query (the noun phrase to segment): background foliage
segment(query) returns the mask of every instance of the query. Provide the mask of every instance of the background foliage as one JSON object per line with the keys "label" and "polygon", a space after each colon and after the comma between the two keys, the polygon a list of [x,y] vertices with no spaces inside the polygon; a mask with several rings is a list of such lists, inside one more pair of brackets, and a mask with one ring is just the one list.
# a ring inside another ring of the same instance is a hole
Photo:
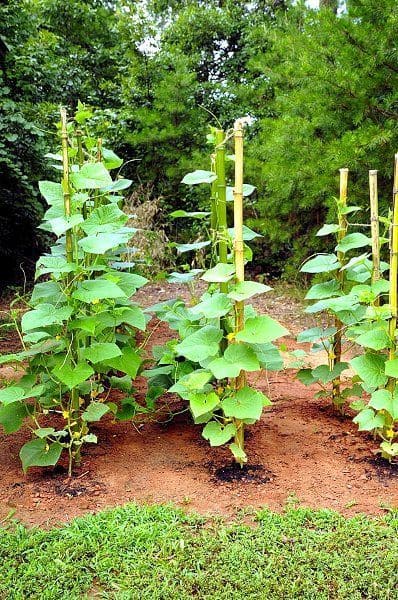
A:
{"label": "background foliage", "polygon": [[395,37],[398,21],[398,8],[394,0],[350,0],[335,14],[335,2],[323,2],[319,11],[285,0],[259,0],[252,2],[225,0],[140,1],[124,0],[13,0],[0,6],[0,102],[1,124],[0,157],[0,249],[2,285],[22,280],[21,264],[28,275],[46,240],[35,230],[42,213],[42,202],[37,192],[37,181],[46,175],[41,156],[53,147],[56,116],[60,102],[73,109],[79,100],[96,108],[96,131],[128,161],[122,174],[132,178],[137,189],[150,183],[154,198],[161,196],[164,211],[196,204],[196,197],[179,184],[182,175],[194,165],[207,168],[205,137],[208,123],[229,127],[236,117],[249,114],[253,120],[248,135],[248,180],[257,186],[257,203],[249,211],[250,224],[265,234],[258,255],[259,268],[274,275],[293,272],[304,258],[316,250],[314,232],[333,204],[332,197],[337,191],[337,169],[343,166],[351,168],[351,202],[365,203],[368,168],[379,168],[383,207],[390,198],[392,156],[396,148],[398,109],[397,84],[398,66]]}

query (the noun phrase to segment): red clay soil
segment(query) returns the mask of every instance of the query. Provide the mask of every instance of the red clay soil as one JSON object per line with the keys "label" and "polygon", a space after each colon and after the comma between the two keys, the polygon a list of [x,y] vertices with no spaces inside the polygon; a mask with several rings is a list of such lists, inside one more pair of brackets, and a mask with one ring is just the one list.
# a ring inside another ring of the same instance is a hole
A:
{"label": "red clay soil", "polygon": [[[98,446],[91,445],[85,450],[83,464],[69,481],[63,465],[50,469],[33,469],[25,476],[22,472],[18,455],[20,445],[30,437],[26,430],[10,436],[0,434],[0,521],[11,514],[25,523],[47,526],[90,512],[131,501],[146,502],[172,502],[187,509],[232,517],[241,508],[267,506],[274,510],[282,510],[289,497],[297,498],[301,504],[315,508],[332,508],[349,516],[361,512],[375,515],[390,507],[398,507],[398,467],[386,465],[374,454],[378,444],[368,436],[358,433],[351,420],[334,415],[327,402],[313,399],[317,388],[307,388],[295,379],[291,369],[256,380],[256,385],[272,397],[274,404],[264,414],[260,422],[247,430],[247,449],[251,464],[241,472],[233,467],[228,449],[210,447],[201,437],[201,428],[193,425],[186,411],[165,422],[150,422],[137,426],[131,423],[115,424],[105,420],[94,429],[98,436]],[[264,300],[257,301],[258,308],[275,316],[294,334],[312,323],[300,316],[300,305],[287,296],[273,292]],[[141,301],[149,304],[171,297],[170,287],[162,284],[149,286],[141,294]],[[156,328],[151,342],[159,344],[171,334],[163,325]],[[173,398],[170,405],[176,412],[185,406]],[[138,396],[145,394],[145,383],[142,379],[138,384]],[[291,349],[295,345],[292,337],[284,340]],[[2,339],[3,350],[10,345],[11,339]]]}

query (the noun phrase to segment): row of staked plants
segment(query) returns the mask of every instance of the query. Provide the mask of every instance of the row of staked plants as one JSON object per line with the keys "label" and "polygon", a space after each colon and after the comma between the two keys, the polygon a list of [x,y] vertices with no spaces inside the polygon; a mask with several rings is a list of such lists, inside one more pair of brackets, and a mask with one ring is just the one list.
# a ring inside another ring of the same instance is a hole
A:
{"label": "row of staked plants", "polygon": [[[349,218],[358,213],[359,207],[350,205],[347,201],[348,169],[340,169],[340,194],[336,201],[337,222],[325,225],[318,232],[318,236],[336,236],[335,253],[317,255],[309,259],[302,267],[302,272],[316,275],[318,279],[308,292],[305,298],[312,302],[305,311],[319,318],[320,325],[299,333],[298,341],[310,343],[312,352],[324,351],[328,361],[314,368],[302,368],[298,373],[298,378],[306,385],[317,384],[321,387],[317,397],[330,397],[335,409],[344,414],[347,403],[357,413],[353,420],[361,431],[373,432],[380,440],[380,451],[382,456],[390,461],[398,455],[398,412],[397,295],[398,261],[398,208],[397,204],[398,160],[395,156],[393,209],[387,217],[380,217],[378,213],[377,171],[369,171],[370,209],[370,224],[349,222]],[[390,254],[389,263],[381,260],[381,255],[389,243]],[[370,228],[371,236],[354,230],[364,227]],[[380,224],[386,233],[380,236]]]}
{"label": "row of staked plants", "polygon": [[[46,155],[59,175],[58,181],[41,181],[38,187],[48,206],[41,228],[53,235],[54,243],[49,252],[37,261],[35,287],[20,322],[14,318],[22,347],[20,352],[1,356],[0,363],[16,367],[15,381],[0,391],[0,422],[6,433],[12,433],[27,425],[33,437],[21,447],[20,456],[24,471],[31,467],[55,465],[66,453],[70,475],[74,464],[80,464],[82,445],[98,441],[91,427],[108,413],[116,420],[134,419],[138,413],[155,411],[155,401],[166,392],[178,394],[186,404],[195,422],[203,427],[203,436],[213,446],[227,445],[240,466],[247,460],[244,444],[244,429],[259,420],[264,407],[271,404],[269,398],[247,382],[246,374],[281,369],[284,364],[274,341],[289,332],[269,316],[259,316],[248,300],[271,289],[262,283],[245,280],[245,265],[253,256],[247,242],[259,235],[243,225],[243,198],[253,193],[254,187],[243,183],[243,120],[237,120],[234,131],[227,133],[214,129],[207,138],[212,147],[210,170],[190,173],[182,181],[190,186],[207,185],[209,190],[209,210],[190,213],[180,210],[172,214],[172,218],[196,218],[207,220],[208,240],[187,244],[175,244],[179,253],[207,250],[204,268],[170,274],[169,281],[187,283],[192,292],[198,277],[207,288],[200,296],[193,293],[190,303],[177,298],[145,310],[132,300],[134,293],[148,281],[135,271],[134,252],[129,244],[137,230],[126,225],[131,216],[123,212],[124,192],[133,182],[118,175],[123,162],[115,153],[89,134],[90,111],[80,103],[74,118],[68,120],[65,110],[61,110],[59,152]],[[155,367],[144,371],[146,337],[139,345],[136,332],[145,332],[151,313],[168,324],[178,337],[154,349]],[[142,372],[148,379],[147,405],[142,407],[134,397],[134,379]],[[226,185],[228,168],[234,166],[234,187]],[[225,151],[233,138],[235,155],[227,155]],[[113,390],[123,391],[123,398],[116,402]],[[228,208],[233,205],[233,219]]]}
{"label": "row of staked plants", "polygon": [[[38,260],[36,268],[36,284],[20,323],[15,322],[22,346],[21,352],[1,356],[1,363],[24,366],[24,375],[0,391],[0,422],[7,433],[15,432],[28,423],[33,438],[22,446],[20,456],[25,472],[29,467],[55,465],[63,453],[67,453],[70,475],[73,463],[80,463],[81,448],[86,443],[97,443],[97,437],[89,429],[107,413],[112,413],[116,419],[126,419],[143,409],[136,403],[133,393],[133,382],[144,360],[136,340],[137,331],[145,331],[147,319],[143,311],[131,298],[148,280],[132,271],[133,265],[126,257],[129,253],[128,243],[137,230],[126,226],[130,217],[121,210],[123,199],[122,193],[132,182],[117,175],[123,161],[111,150],[89,135],[87,121],[92,114],[80,103],[74,119],[68,120],[65,110],[61,111],[59,130],[61,141],[59,152],[46,155],[59,175],[59,181],[41,181],[39,185],[41,193],[48,205],[41,228],[51,233],[55,239],[50,251]],[[113,389],[123,390],[126,396],[119,404],[109,398]]]}
{"label": "row of staked plants", "polygon": [[[202,436],[214,447],[227,444],[237,463],[243,465],[247,460],[244,444],[244,428],[259,420],[264,407],[271,404],[270,399],[247,382],[247,372],[260,376],[263,370],[278,370],[284,367],[278,347],[273,342],[288,333],[282,325],[267,315],[258,315],[252,304],[245,302],[256,296],[270,291],[270,287],[258,282],[245,280],[245,265],[252,259],[252,252],[247,242],[259,236],[243,224],[243,198],[253,194],[255,187],[243,183],[243,120],[238,120],[232,133],[215,128],[207,138],[212,148],[209,171],[197,170],[185,176],[182,182],[190,186],[208,186],[209,211],[188,212],[180,210],[170,214],[174,218],[199,218],[205,221],[209,239],[189,244],[176,244],[177,252],[184,253],[207,249],[204,269],[192,269],[187,272],[170,274],[169,281],[189,284],[191,292],[191,302],[186,302],[179,298],[153,306],[150,310],[176,333],[176,337],[162,346],[152,348],[157,367],[144,372],[154,393],[176,393],[187,403],[195,423],[203,426]],[[234,187],[226,185],[228,165],[234,166]],[[233,228],[228,227],[228,203],[233,201]],[[198,297],[195,283],[199,279],[205,286],[205,291]],[[232,136],[234,140],[234,155],[227,154],[227,146]]]}

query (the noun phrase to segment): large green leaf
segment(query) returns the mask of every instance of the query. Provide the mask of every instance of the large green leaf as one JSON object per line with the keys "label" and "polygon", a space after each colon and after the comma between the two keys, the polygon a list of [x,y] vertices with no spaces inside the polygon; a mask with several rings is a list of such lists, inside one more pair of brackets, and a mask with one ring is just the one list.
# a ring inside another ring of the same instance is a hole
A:
{"label": "large green leaf", "polygon": [[212,213],[208,212],[200,211],[188,212],[184,210],[180,209],[170,213],[169,216],[172,218],[192,218],[201,219],[207,217]]}
{"label": "large green leaf", "polygon": [[228,346],[224,353],[224,357],[228,362],[233,363],[239,366],[241,370],[250,371],[257,371],[260,367],[258,359],[255,352],[252,348],[245,345],[237,343],[233,343]]}
{"label": "large green leaf", "polygon": [[188,397],[190,405],[190,408],[195,419],[214,410],[220,403],[220,399],[214,391],[208,393],[190,393]]}
{"label": "large green leaf", "polygon": [[83,413],[82,416],[83,419],[88,422],[95,422],[100,420],[104,415],[110,411],[110,407],[105,404],[98,402],[91,402]]}
{"label": "large green leaf", "polygon": [[67,362],[56,367],[52,371],[55,376],[70,389],[74,388],[85,381],[94,374],[94,371],[90,365],[83,361],[73,365]]}
{"label": "large green leaf", "polygon": [[0,403],[4,405],[10,404],[20,400],[25,397],[25,391],[22,387],[15,385],[11,385],[13,386],[6,387],[0,390]]}
{"label": "large green leaf", "polygon": [[325,224],[316,234],[316,236],[324,236],[328,235],[333,234],[339,231],[340,227],[338,224]]}
{"label": "large green leaf", "polygon": [[32,305],[36,305],[43,302],[50,304],[55,304],[59,305],[65,303],[67,299],[58,282],[54,281],[47,281],[36,284],[33,289],[30,301]]}
{"label": "large green leaf", "polygon": [[83,216],[80,214],[74,214],[69,217],[59,216],[61,217],[52,218],[46,221],[39,226],[39,228],[53,233],[58,237],[62,235],[67,231],[78,225],[83,222]]}
{"label": "large green leaf", "polygon": [[223,357],[218,357],[210,362],[207,366],[208,369],[210,369],[216,379],[234,378],[238,376],[242,369],[239,365],[228,361]]}
{"label": "large green leaf", "polygon": [[269,316],[258,316],[247,319],[243,330],[237,333],[236,338],[239,341],[256,344],[262,344],[271,342],[278,338],[289,334],[288,330]]}
{"label": "large green leaf", "polygon": [[135,378],[142,363],[142,359],[139,353],[134,349],[129,347],[125,347],[122,351],[122,355],[108,360],[104,361],[104,364],[113,368],[114,369],[125,373],[134,379]]}
{"label": "large green leaf", "polygon": [[21,321],[22,331],[26,332],[31,330],[56,324],[61,324],[71,316],[73,309],[69,306],[64,306],[56,307],[51,304],[43,303],[36,308],[24,314]]}
{"label": "large green leaf", "polygon": [[3,427],[6,434],[17,432],[21,427],[23,423],[24,418],[28,415],[27,407],[22,403],[17,401],[4,405],[0,406],[0,423]]}
{"label": "large green leaf", "polygon": [[181,182],[187,185],[195,185],[205,183],[210,184],[218,178],[214,172],[201,170],[196,170],[193,172],[189,173],[185,175]]}
{"label": "large green leaf", "polygon": [[[248,227],[244,225],[243,226],[243,240],[246,241],[251,241],[254,239],[258,238],[263,237],[262,235],[254,231]],[[229,227],[228,232],[232,240],[236,239],[235,238],[235,232],[234,228],[230,228]]]}
{"label": "large green leaf", "polygon": [[391,347],[391,341],[389,336],[385,328],[376,328],[364,333],[360,335],[355,339],[356,343],[367,348],[370,348],[374,350],[380,350]]}
{"label": "large green leaf", "polygon": [[360,431],[371,431],[374,429],[382,428],[385,423],[385,418],[381,413],[377,414],[370,408],[366,408],[362,410],[354,417],[353,422],[357,424]]}
{"label": "large green leaf", "polygon": [[328,298],[334,296],[338,296],[340,293],[340,283],[336,280],[332,280],[327,282],[313,285],[307,293],[304,299],[311,300],[316,300]]}
{"label": "large green leaf", "polygon": [[339,269],[341,266],[338,260],[336,255],[332,254],[321,254],[307,261],[302,267],[300,272],[309,273],[325,273],[333,271]]}
{"label": "large green leaf", "polygon": [[126,297],[131,297],[136,291],[138,289],[142,287],[147,283],[148,283],[148,279],[140,275],[133,273],[127,273],[116,271],[114,271],[102,276],[101,279],[115,282],[119,288],[122,289]]}
{"label": "large green leaf", "polygon": [[123,163],[123,159],[119,158],[115,153],[114,151],[104,147],[102,147],[101,150],[102,160],[106,168],[106,169],[111,170],[117,168],[119,168]]}
{"label": "large green leaf", "polygon": [[346,235],[336,247],[337,251],[345,253],[353,249],[361,248],[368,245],[371,245],[372,240],[368,237],[361,233],[357,232]]}
{"label": "large green leaf", "polygon": [[91,235],[79,240],[78,244],[85,252],[93,254],[103,254],[109,250],[123,244],[126,244],[135,231],[131,230],[130,232],[106,233],[101,233],[97,235]]}
{"label": "large green leaf", "polygon": [[226,282],[230,281],[233,277],[235,272],[235,267],[233,264],[219,263],[212,268],[207,270],[201,277],[204,281],[217,283],[222,282]]}
{"label": "large green leaf", "polygon": [[187,337],[178,344],[176,346],[176,352],[180,355],[185,357],[192,361],[199,362],[216,355],[219,350],[219,343],[223,337],[223,333],[219,328],[212,326],[206,326]]}
{"label": "large green leaf", "polygon": [[[181,395],[184,399],[189,399],[189,393],[203,391],[208,383],[212,377],[212,373],[210,371],[202,369],[198,369],[179,378],[177,382],[171,387],[167,390],[172,393],[176,392]],[[166,371],[167,373],[172,371]]]}
{"label": "large green leaf", "polygon": [[82,357],[94,364],[119,356],[123,353],[118,346],[114,343],[106,342],[94,342],[89,346],[83,349],[81,352]]}
{"label": "large green leaf", "polygon": [[385,374],[390,377],[397,378],[398,378],[398,358],[394,358],[396,359],[386,360],[385,365]]}
{"label": "large green leaf", "polygon": [[49,181],[41,181],[38,183],[40,192],[50,206],[55,205],[62,206],[63,208],[64,200],[62,185],[59,183]]}
{"label": "large green leaf", "polygon": [[252,281],[244,281],[236,284],[228,293],[228,297],[236,301],[243,301],[248,299],[256,295],[264,293],[273,289],[268,286],[258,282]]}
{"label": "large green leaf", "polygon": [[193,281],[199,274],[203,273],[203,269],[193,269],[186,273],[183,273],[173,272],[167,277],[167,281],[170,283],[187,283]]}
{"label": "large green leaf", "polygon": [[354,358],[349,362],[355,371],[363,381],[367,388],[376,388],[384,386],[387,381],[387,377],[385,374],[385,357],[383,356],[372,353],[368,353]]}
{"label": "large green leaf", "polygon": [[239,419],[249,419],[258,420],[261,415],[263,407],[271,404],[268,398],[260,392],[247,386],[222,401],[222,408],[226,417],[233,417]]}
{"label": "large green leaf", "polygon": [[189,244],[174,244],[176,243],[171,244],[171,246],[176,248],[178,253],[182,254],[183,253],[191,251],[199,250],[205,247],[210,245],[212,243],[209,241],[203,241],[201,242],[197,242]]}
{"label": "large green leaf", "polygon": [[114,204],[106,204],[108,205],[101,206],[93,210],[90,215],[81,226],[84,231],[87,235],[92,235],[100,233],[111,233],[119,229],[125,225],[128,220],[128,215],[121,210],[120,210],[118,206]]}
{"label": "large green leaf", "polygon": [[61,274],[70,273],[76,271],[77,267],[76,263],[71,263],[66,260],[64,256],[43,256],[38,260],[36,270],[35,277],[37,278],[45,274],[53,274],[55,278],[59,278]]}
{"label": "large green leaf", "polygon": [[87,280],[79,283],[78,288],[73,292],[72,297],[86,303],[90,303],[97,300],[106,299],[124,298],[126,295],[124,291],[117,285],[111,281],[100,279],[95,280]]}
{"label": "large green leaf", "polygon": [[236,433],[236,429],[234,425],[230,423],[225,426],[215,421],[210,421],[203,430],[202,435],[205,439],[209,441],[211,446],[220,446],[224,444],[230,440]]}
{"label": "large green leaf", "polygon": [[62,445],[58,443],[54,443],[48,444],[45,439],[34,439],[24,444],[21,449],[19,455],[22,462],[23,471],[26,472],[29,467],[36,466],[54,466],[58,461],[62,452]]}
{"label": "large green leaf", "polygon": [[126,307],[119,307],[114,309],[113,313],[115,317],[115,321],[117,326],[123,323],[127,324],[140,330],[145,332],[146,326],[146,318],[144,313],[142,309],[137,305],[133,305]]}
{"label": "large green leaf", "polygon": [[[245,197],[249,196],[255,191],[256,187],[250,184],[243,184],[243,196]],[[233,195],[234,188],[230,186],[226,186],[226,201],[229,202],[233,202],[234,200],[234,193]]]}
{"label": "large green leaf", "polygon": [[278,371],[282,369],[284,364],[283,359],[277,347],[270,343],[265,344],[252,344],[251,346],[255,352],[258,359],[260,363],[261,368],[272,371]]}
{"label": "large green leaf", "polygon": [[314,369],[311,372],[314,379],[320,381],[324,384],[331,382],[342,374],[342,372],[348,368],[348,364],[344,362],[337,362],[334,366],[332,371],[328,365],[320,365]]}
{"label": "large green leaf", "polygon": [[384,389],[380,390],[377,390],[372,394],[371,399],[367,405],[377,410],[386,410],[390,414],[394,421],[398,419],[398,390],[396,389],[393,395],[389,390]]}
{"label": "large green leaf", "polygon": [[303,331],[299,333],[296,340],[300,343],[312,342],[320,340],[326,340],[332,337],[337,331],[336,327],[328,328],[324,329],[320,327],[314,327],[316,328],[311,328]]}
{"label": "large green leaf", "polygon": [[232,304],[225,293],[215,293],[207,296],[204,300],[191,308],[190,310],[191,314],[203,316],[207,318],[218,318],[223,316],[227,314],[232,310]]}
{"label": "large green leaf", "polygon": [[85,163],[78,172],[72,173],[70,178],[73,185],[76,189],[97,189],[112,185],[112,179],[105,166],[101,162],[96,163]]}

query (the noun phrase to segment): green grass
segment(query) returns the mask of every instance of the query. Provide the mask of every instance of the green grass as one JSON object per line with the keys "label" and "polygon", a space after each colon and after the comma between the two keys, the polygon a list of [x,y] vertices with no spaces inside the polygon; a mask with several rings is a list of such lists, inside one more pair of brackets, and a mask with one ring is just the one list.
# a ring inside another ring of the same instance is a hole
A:
{"label": "green grass", "polygon": [[283,600],[370,599],[385,600],[398,598],[398,514],[391,514],[379,519],[371,519],[363,516],[347,519],[333,512],[290,508],[282,515],[264,511],[257,515],[258,527],[250,527],[238,522],[230,525],[196,516],[189,516],[171,507],[163,506],[143,507],[129,505],[77,519],[69,525],[47,531],[27,528],[17,524],[0,531],[0,599],[61,599],[108,598],[124,600],[189,600],[193,598],[220,600]]}

